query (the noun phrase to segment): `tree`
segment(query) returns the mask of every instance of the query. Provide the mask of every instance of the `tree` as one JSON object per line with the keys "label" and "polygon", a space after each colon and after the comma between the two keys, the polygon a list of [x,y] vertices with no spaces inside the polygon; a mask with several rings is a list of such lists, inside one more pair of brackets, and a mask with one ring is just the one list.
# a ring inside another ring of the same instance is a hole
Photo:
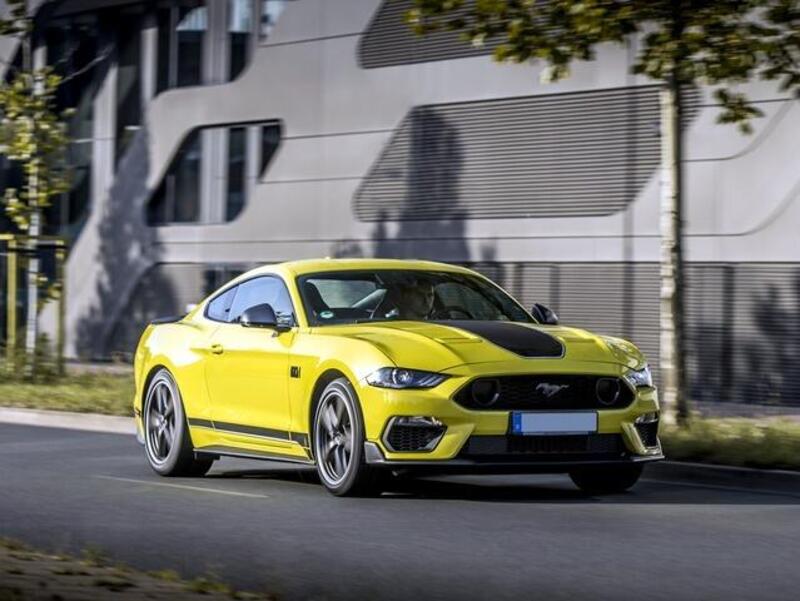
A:
{"label": "tree", "polygon": [[632,70],[660,83],[662,158],[661,209],[661,387],[665,418],[683,423],[690,417],[685,378],[682,226],[683,228],[681,88],[700,84],[711,86],[721,109],[718,122],[737,124],[743,132],[750,133],[750,119],[762,114],[736,86],[756,78],[778,82],[781,90],[800,98],[800,0],[413,0],[414,6],[407,14],[407,21],[419,35],[442,29],[461,31],[464,39],[479,47],[490,41],[496,44],[493,53],[496,60],[521,63],[540,60],[544,63],[543,80],[554,81],[567,77],[572,62],[593,60],[597,46],[607,42],[625,44],[633,35],[641,40]]}
{"label": "tree", "polygon": [[26,0],[9,0],[9,15],[0,21],[0,35],[13,37],[19,40],[22,55],[21,68],[10,64],[8,81],[0,84],[0,152],[21,167],[25,183],[20,189],[6,188],[3,198],[6,212],[20,231],[26,233],[28,261],[27,274],[27,312],[25,346],[28,369],[32,374],[38,334],[38,319],[40,278],[38,252],[42,212],[50,203],[52,198],[63,194],[69,188],[69,175],[65,158],[69,138],[67,132],[66,113],[59,114],[56,105],[56,92],[63,79],[53,69],[34,60],[33,20]]}

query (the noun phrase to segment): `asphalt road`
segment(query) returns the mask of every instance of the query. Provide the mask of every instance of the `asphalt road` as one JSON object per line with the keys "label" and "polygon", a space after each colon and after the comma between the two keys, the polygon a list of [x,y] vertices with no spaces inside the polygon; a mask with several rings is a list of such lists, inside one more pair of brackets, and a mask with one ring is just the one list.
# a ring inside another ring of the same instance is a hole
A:
{"label": "asphalt road", "polygon": [[377,499],[339,499],[326,494],[309,473],[271,463],[223,460],[204,479],[161,479],[150,471],[135,440],[125,436],[0,424],[0,535],[17,538],[48,550],[76,552],[91,546],[120,561],[145,569],[173,568],[190,577],[210,572],[241,588],[276,593],[280,599],[527,599],[640,599],[796,599],[800,593],[800,497],[644,481],[631,493],[603,498],[584,497],[563,476],[463,477],[420,481]]}

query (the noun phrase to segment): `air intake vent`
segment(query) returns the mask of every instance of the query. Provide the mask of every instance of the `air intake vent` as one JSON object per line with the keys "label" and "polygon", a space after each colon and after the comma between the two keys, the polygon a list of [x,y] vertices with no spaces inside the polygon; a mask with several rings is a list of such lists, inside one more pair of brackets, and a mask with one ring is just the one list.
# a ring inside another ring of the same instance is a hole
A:
{"label": "air intake vent", "polygon": [[644,446],[650,448],[658,446],[658,421],[651,421],[653,422],[640,423],[636,423],[635,427],[640,438]]}
{"label": "air intake vent", "polygon": [[434,449],[445,432],[445,426],[428,418],[401,418],[393,419],[384,438],[384,443],[390,451],[403,452],[426,452]]}
{"label": "air intake vent", "polygon": [[595,434],[590,435],[525,436],[471,436],[460,455],[472,459],[505,457],[510,459],[517,458],[530,460],[538,458],[553,460],[561,456],[567,459],[574,459],[578,456],[608,457],[621,457],[626,451],[620,434]]}

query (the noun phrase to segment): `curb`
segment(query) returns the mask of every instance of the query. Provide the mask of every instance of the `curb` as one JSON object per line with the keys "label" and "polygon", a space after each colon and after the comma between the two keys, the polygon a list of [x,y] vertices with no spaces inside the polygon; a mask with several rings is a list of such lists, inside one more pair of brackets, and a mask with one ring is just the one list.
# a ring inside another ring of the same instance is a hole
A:
{"label": "curb", "polygon": [[780,470],[759,469],[685,462],[664,461],[647,466],[644,478],[669,482],[747,489],[763,492],[787,493],[800,496],[800,472]]}
{"label": "curb", "polygon": [[136,429],[133,417],[112,416],[88,413],[80,413],[46,410],[0,407],[0,423],[57,428],[106,433],[136,435]]}

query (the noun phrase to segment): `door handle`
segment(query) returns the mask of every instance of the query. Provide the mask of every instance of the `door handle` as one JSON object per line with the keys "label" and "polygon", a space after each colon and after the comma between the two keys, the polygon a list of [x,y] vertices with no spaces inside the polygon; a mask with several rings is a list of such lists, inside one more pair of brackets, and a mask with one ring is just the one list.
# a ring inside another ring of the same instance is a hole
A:
{"label": "door handle", "polygon": [[212,344],[210,347],[210,352],[217,355],[222,354],[224,350],[222,345],[220,344]]}

